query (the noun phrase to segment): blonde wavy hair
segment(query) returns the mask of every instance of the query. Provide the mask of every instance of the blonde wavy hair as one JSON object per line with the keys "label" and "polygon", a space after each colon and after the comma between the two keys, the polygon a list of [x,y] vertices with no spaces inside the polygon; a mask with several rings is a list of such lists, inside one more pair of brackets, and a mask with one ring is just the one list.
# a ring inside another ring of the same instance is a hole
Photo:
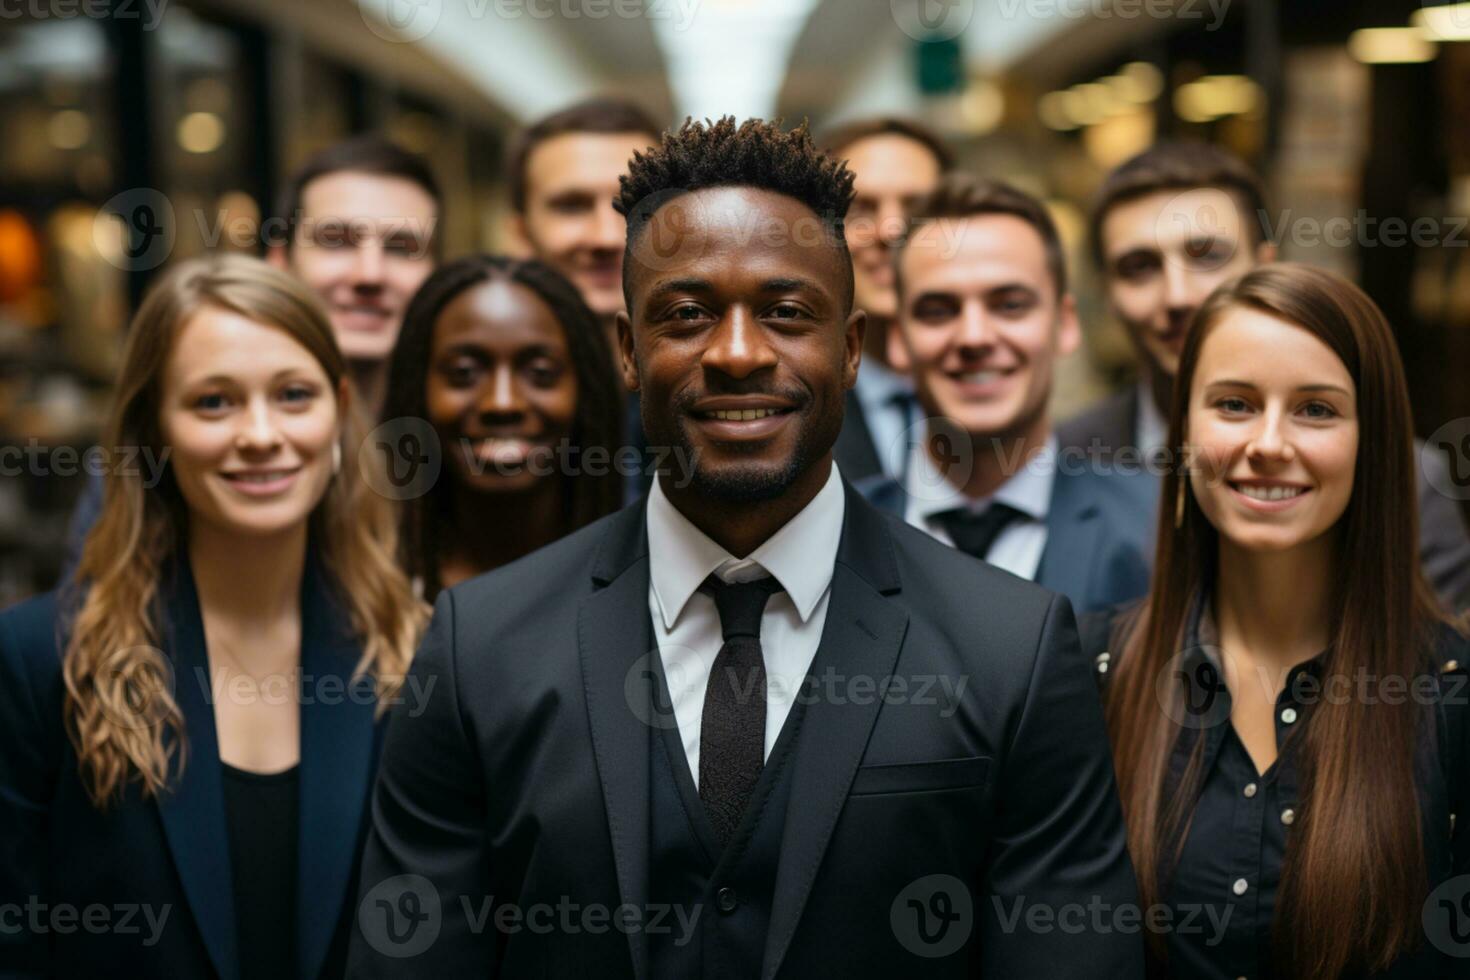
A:
{"label": "blonde wavy hair", "polygon": [[[135,780],[147,796],[157,796],[182,769],[188,745],[182,715],[172,695],[172,669],[161,649],[162,611],[158,583],[171,561],[182,554],[188,527],[187,508],[167,465],[157,486],[148,487],[139,468],[108,466],[100,516],[87,537],[76,573],[75,612],[63,658],[65,727],[78,755],[80,775],[94,804],[103,808]],[[219,308],[283,330],[317,358],[336,391],[348,368],[319,301],[303,283],[255,258],[220,256],[182,262],[150,291],[132,320],[103,445],[115,451],[152,452],[155,459],[167,459],[160,423],[160,389],[165,367],[180,329],[201,309]],[[333,585],[364,651],[354,675],[373,675],[380,714],[401,685],[428,613],[397,564],[397,521],[390,502],[367,485],[357,458],[368,427],[359,409],[339,412],[342,465],[310,517],[310,543]]]}

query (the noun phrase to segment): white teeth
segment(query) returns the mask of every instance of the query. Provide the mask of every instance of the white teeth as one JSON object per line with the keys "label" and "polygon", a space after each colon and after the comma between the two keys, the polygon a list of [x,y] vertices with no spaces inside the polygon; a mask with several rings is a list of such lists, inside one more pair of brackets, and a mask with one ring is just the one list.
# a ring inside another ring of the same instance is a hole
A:
{"label": "white teeth", "polygon": [[779,413],[774,409],[747,409],[745,410],[716,410],[709,413],[714,419],[730,421],[748,421],[767,417]]}
{"label": "white teeth", "polygon": [[988,370],[986,371],[977,371],[962,375],[961,379],[964,383],[979,384],[984,384],[992,382],[999,379],[1002,375],[999,371]]}
{"label": "white teeth", "polygon": [[1254,499],[1266,501],[1274,501],[1294,498],[1305,492],[1303,488],[1278,486],[1266,487],[1247,485],[1242,484],[1237,487],[1243,494]]}

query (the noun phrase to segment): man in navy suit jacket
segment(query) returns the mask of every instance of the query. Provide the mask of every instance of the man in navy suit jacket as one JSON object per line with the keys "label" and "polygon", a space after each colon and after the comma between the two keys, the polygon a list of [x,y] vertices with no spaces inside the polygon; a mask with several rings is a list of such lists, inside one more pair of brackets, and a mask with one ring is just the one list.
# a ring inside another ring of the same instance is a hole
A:
{"label": "man in navy suit jacket", "polygon": [[913,445],[903,480],[866,480],[858,485],[870,500],[948,544],[1068,596],[1079,611],[1100,608],[1135,598],[1148,589],[1151,528],[1157,495],[1155,480],[1091,461],[1081,453],[1060,454],[1047,409],[1056,359],[1077,349],[1080,333],[1075,301],[1068,292],[1062,249],[1053,223],[1040,202],[1008,185],[960,174],[949,178],[920,205],[909,239],[897,258],[900,309],[890,359],[910,370],[927,419],[910,434]]}

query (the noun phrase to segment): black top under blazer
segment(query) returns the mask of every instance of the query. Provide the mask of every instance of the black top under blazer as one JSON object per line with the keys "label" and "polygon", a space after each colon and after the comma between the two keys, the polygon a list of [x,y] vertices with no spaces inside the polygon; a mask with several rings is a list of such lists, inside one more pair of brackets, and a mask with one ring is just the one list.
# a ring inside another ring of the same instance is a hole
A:
{"label": "black top under blazer", "polygon": [[[135,782],[104,813],[90,802],[79,777],[76,753],[63,728],[61,658],[68,622],[58,593],[42,595],[0,613],[0,904],[73,908],[79,922],[89,907],[106,909],[115,928],[61,930],[41,917],[42,928],[0,929],[0,976],[104,977],[237,980],[240,968],[221,767],[216,740],[204,630],[193,580],[186,561],[160,587],[163,651],[175,670],[174,691],[189,739],[183,776],[161,800],[144,799]],[[342,977],[356,871],[380,740],[371,678],[350,679],[362,652],[315,561],[308,561],[302,588],[301,660],[303,677],[300,735],[296,943],[297,978]],[[143,910],[151,911],[158,928],[152,928]]]}
{"label": "black top under blazer", "polygon": [[[1089,902],[1115,909],[1137,902],[1099,701],[1067,600],[950,548],[876,510],[849,487],[824,630],[809,676],[839,678],[808,702],[790,761],[790,785],[763,949],[754,951],[760,977],[1029,977],[1128,980],[1142,975],[1142,944],[1136,932],[1090,928]],[[649,913],[651,747],[649,686],[638,682],[657,664],[649,612],[649,561],[644,504],[609,516],[511,565],[444,591],[411,673],[435,692],[420,715],[392,711],[361,876],[362,909],[348,964],[351,977],[649,977],[648,934],[608,925],[609,912]],[[967,898],[964,942],[944,956],[929,957],[900,941],[901,924],[928,910],[955,923]],[[492,905],[551,910],[537,930],[498,917]],[[946,904],[905,891],[935,876],[963,890]],[[907,690],[886,699],[840,680],[904,678]],[[555,909],[600,910],[600,928],[563,928]],[[738,905],[724,888],[720,907],[701,910],[711,918]],[[719,959],[706,962],[706,975],[720,975]]]}

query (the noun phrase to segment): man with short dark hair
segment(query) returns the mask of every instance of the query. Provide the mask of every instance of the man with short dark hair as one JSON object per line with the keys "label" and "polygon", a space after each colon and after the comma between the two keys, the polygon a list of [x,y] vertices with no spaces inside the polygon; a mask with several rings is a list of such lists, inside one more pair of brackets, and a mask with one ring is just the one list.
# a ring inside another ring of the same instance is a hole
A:
{"label": "man with short dark hair", "polygon": [[267,242],[267,260],[303,279],[323,299],[367,416],[376,419],[385,400],[388,362],[410,299],[432,272],[437,261],[442,200],[437,182],[424,159],[379,136],[368,134],[334,144],[311,156],[289,179],[278,206],[278,218],[285,223],[283,236]]}
{"label": "man with short dark hair", "polygon": [[656,143],[661,129],[641,107],[620,98],[600,97],[580,102],[537,121],[522,131],[512,145],[507,170],[512,208],[510,231],[520,248],[553,266],[575,284],[589,306],[613,332],[613,317],[623,309],[622,270],[626,222],[613,206],[619,192],[619,178],[626,173],[632,154]]}
{"label": "man with short dark hair", "polygon": [[[639,392],[650,437],[687,448],[695,470],[686,485],[661,475],[645,505],[624,509],[512,565],[443,592],[408,684],[434,692],[417,713],[399,705],[389,726],[361,875],[362,896],[348,970],[353,977],[542,975],[683,979],[695,977],[1142,977],[1142,942],[1082,911],[1137,904],[1101,709],[1066,600],[973,560],[876,510],[844,484],[830,456],[861,355],[863,329],[842,229],[852,174],[816,149],[805,131],[729,119],[685,126],[632,165],[618,204],[628,219],[627,312],[618,317],[622,374]],[[1067,919],[1061,930],[1031,926],[1033,907]]]}
{"label": "man with short dark hair", "polygon": [[870,499],[947,544],[1068,596],[1079,611],[1103,608],[1140,597],[1148,589],[1155,482],[1142,474],[1123,475],[1093,467],[1080,454],[1060,455],[1048,410],[1056,361],[1081,343],[1076,304],[1068,289],[1063,248],[1053,222],[1041,202],[1007,184],[955,174],[917,206],[910,233],[894,262],[899,305],[890,361],[910,369],[927,422],[914,444],[903,482],[890,479],[862,485]]}
{"label": "man with short dark hair", "polygon": [[[1221,149],[1201,143],[1162,142],[1121,165],[1106,178],[1100,190],[1090,220],[1092,252],[1102,271],[1110,309],[1126,327],[1140,358],[1140,382],[1059,426],[1060,444],[1103,460],[1122,452],[1145,457],[1166,445],[1168,415],[1180,350],[1197,308],[1218,285],[1276,257],[1276,248],[1265,233],[1266,202],[1259,179],[1244,162]],[[1443,454],[1416,440],[1421,563],[1426,576],[1446,607],[1454,612],[1470,609],[1470,537],[1457,503],[1436,491],[1427,474],[1448,467]]]}
{"label": "man with short dark hair", "polygon": [[[569,278],[607,329],[611,342],[616,346],[615,316],[623,310],[622,270],[626,233],[625,218],[614,209],[620,182],[634,153],[656,144],[661,129],[642,108],[622,98],[598,97],[582,101],[536,121],[521,132],[512,145],[507,169],[513,210],[510,222],[511,236],[521,251],[539,258]],[[651,482],[653,455],[647,455],[639,472],[625,474],[625,498],[630,501],[640,498]],[[647,445],[639,419],[637,398],[629,395],[626,444],[646,453]]]}
{"label": "man with short dark hair", "polygon": [[954,154],[939,136],[917,122],[902,117],[884,116],[855,120],[832,129],[823,135],[822,144],[854,173],[854,199],[844,227],[853,261],[857,307],[868,315],[863,362],[856,385],[849,395],[845,422],[833,454],[849,479],[858,480],[880,472],[899,479],[904,474],[908,430],[918,421],[910,379],[888,362],[888,338],[897,309],[893,278],[893,252],[907,230],[907,213],[954,165]]}

